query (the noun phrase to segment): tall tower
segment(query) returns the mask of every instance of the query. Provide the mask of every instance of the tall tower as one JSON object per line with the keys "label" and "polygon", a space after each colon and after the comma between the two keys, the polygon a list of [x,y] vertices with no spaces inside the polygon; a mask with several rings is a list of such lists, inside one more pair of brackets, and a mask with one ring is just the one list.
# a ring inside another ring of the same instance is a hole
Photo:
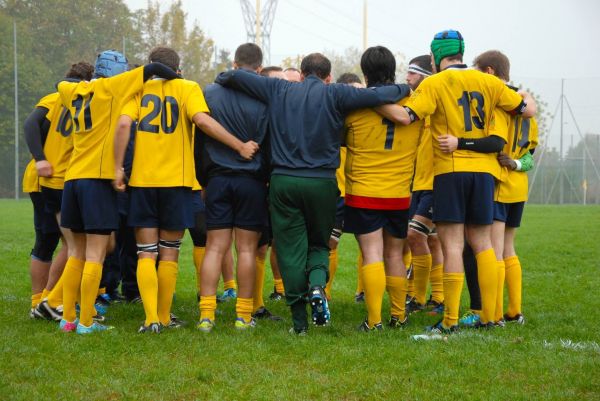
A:
{"label": "tall tower", "polygon": [[275,13],[277,5],[277,0],[265,0],[261,10],[261,0],[256,0],[256,6],[252,7],[250,0],[240,0],[243,15],[245,24],[248,42],[253,42],[262,48],[264,59],[263,65],[269,65],[271,60],[270,43],[270,36]]}

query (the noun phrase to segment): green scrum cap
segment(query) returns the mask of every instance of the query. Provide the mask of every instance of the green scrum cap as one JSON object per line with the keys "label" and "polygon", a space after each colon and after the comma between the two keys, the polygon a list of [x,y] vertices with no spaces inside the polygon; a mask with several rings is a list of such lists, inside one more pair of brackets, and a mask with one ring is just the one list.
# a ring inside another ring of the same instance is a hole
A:
{"label": "green scrum cap", "polygon": [[435,60],[435,64],[439,66],[443,58],[458,54],[464,54],[464,41],[462,35],[457,30],[446,30],[436,34],[432,40],[430,48]]}

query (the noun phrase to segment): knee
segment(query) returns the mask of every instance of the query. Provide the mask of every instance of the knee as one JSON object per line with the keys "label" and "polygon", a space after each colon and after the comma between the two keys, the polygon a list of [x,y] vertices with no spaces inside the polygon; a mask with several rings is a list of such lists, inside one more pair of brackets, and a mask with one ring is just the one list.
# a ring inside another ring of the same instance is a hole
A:
{"label": "knee", "polygon": [[36,237],[34,246],[31,252],[31,256],[36,259],[42,262],[51,262],[53,254],[57,246],[60,239],[60,233],[44,233],[36,229]]}

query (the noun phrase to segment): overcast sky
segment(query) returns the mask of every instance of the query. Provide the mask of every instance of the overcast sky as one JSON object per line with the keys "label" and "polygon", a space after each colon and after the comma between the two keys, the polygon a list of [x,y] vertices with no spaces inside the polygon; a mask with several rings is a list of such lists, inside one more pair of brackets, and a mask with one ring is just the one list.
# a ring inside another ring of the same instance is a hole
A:
{"label": "overcast sky", "polygon": [[[428,53],[430,41],[436,32],[449,28],[459,30],[465,38],[465,61],[470,64],[474,57],[486,50],[499,49],[511,59],[511,76],[513,80],[541,94],[548,103],[548,109],[553,113],[560,97],[561,78],[565,78],[565,93],[575,115],[575,122],[565,108],[566,147],[572,135],[576,143],[578,136],[574,123],[578,123],[582,132],[600,133],[600,47],[598,43],[600,36],[600,0],[505,0],[501,1],[479,0],[440,1],[436,0],[407,1],[403,0],[368,0],[368,45],[382,45],[405,54],[407,58]],[[271,64],[278,64],[283,58],[317,51],[332,50],[340,53],[348,47],[362,48],[363,0],[279,0],[271,33]],[[197,21],[200,26],[215,42],[218,48],[233,50],[240,44],[246,42],[246,31],[239,0],[182,0],[190,22]],[[147,0],[125,0],[132,10],[146,7]],[[557,136],[560,125],[557,121],[551,134]],[[162,0],[165,8],[170,4],[170,0]],[[248,0],[254,8],[257,0]]]}

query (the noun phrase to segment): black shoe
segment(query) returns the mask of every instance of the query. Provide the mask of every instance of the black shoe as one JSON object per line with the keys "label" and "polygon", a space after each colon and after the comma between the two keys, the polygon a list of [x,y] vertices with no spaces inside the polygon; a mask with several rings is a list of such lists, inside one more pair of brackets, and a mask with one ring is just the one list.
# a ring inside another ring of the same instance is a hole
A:
{"label": "black shoe", "polygon": [[143,323],[138,330],[139,335],[140,334],[149,333],[156,334],[160,334],[162,328],[160,323],[152,323],[146,327]]}
{"label": "black shoe", "polygon": [[263,306],[258,309],[257,310],[252,316],[255,319],[266,319],[275,321],[279,321],[283,320],[280,316],[274,315],[267,309]]}
{"label": "black shoe", "polygon": [[93,321],[99,323],[104,323],[106,319],[105,316],[99,314],[95,314],[97,315],[93,316]]}
{"label": "black shoe", "polygon": [[415,298],[412,298],[409,303],[406,304],[406,315],[422,311],[426,308],[425,307],[424,305],[417,302]]}
{"label": "black shoe", "polygon": [[369,327],[367,318],[358,326],[357,330],[359,331],[366,332],[381,331],[383,330],[383,326],[381,322],[377,323],[373,327]]}
{"label": "black shoe", "polygon": [[432,326],[428,326],[425,331],[434,334],[452,334],[458,332],[459,328],[459,326],[458,325],[454,325],[448,328],[446,328],[443,324],[443,319],[442,319]]}
{"label": "black shoe", "polygon": [[277,290],[274,286],[273,292],[269,295],[269,299],[276,301],[279,301],[283,299],[284,298],[284,294],[277,292]]}
{"label": "black shoe", "polygon": [[365,302],[365,295],[364,291],[356,294],[355,295],[355,301],[356,303],[360,303]]}
{"label": "black shoe", "polygon": [[321,286],[313,286],[309,292],[309,300],[312,310],[312,317],[313,323],[317,326],[324,326],[330,323],[330,313],[326,296],[324,291]]}
{"label": "black shoe", "polygon": [[473,326],[474,329],[478,329],[487,330],[495,328],[496,326],[495,322],[491,321],[486,323],[481,323],[483,322],[479,321]]}
{"label": "black shoe", "polygon": [[300,336],[307,336],[308,334],[308,328],[296,328],[292,327],[289,331],[290,334]]}
{"label": "black shoe", "polygon": [[402,320],[397,316],[392,315],[388,324],[389,328],[404,328],[408,323],[408,314],[405,313],[405,318]]}
{"label": "black shoe", "polygon": [[134,304],[138,304],[142,303],[142,300],[140,295],[132,297],[126,297],[125,300],[128,303]]}
{"label": "black shoe", "polygon": [[36,316],[40,315],[46,316],[46,320],[58,321],[62,320],[62,312],[57,309],[52,307],[48,304],[47,300],[43,300],[36,308]]}
{"label": "black shoe", "polygon": [[509,314],[505,314],[504,317],[504,321],[508,323],[514,323],[522,325],[525,324],[525,319],[523,315],[524,314],[518,314],[513,317],[509,316],[507,315]]}

